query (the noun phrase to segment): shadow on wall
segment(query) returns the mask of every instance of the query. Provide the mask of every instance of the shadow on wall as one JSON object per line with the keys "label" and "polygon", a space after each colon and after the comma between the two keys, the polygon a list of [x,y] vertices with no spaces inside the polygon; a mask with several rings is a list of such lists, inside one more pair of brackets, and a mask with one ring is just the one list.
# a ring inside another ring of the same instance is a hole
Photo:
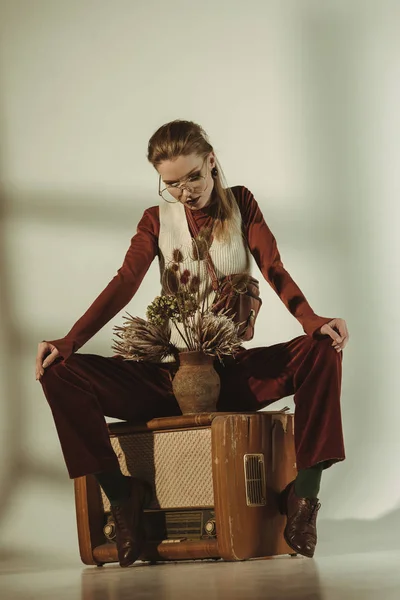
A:
{"label": "shadow on wall", "polygon": [[[26,290],[35,280],[30,271],[33,266],[39,270],[39,266],[32,263],[32,257],[24,257],[23,250],[29,247],[18,244],[26,229],[30,235],[30,243],[35,243],[32,224],[39,223],[46,229],[57,232],[60,225],[74,231],[78,226],[91,232],[99,230],[99,240],[104,241],[103,231],[107,231],[111,240],[116,237],[126,239],[126,247],[118,260],[115,271],[122,263],[124,252],[129,244],[129,238],[135,233],[137,224],[145,208],[158,203],[158,199],[145,194],[119,197],[119,204],[112,195],[82,195],[58,190],[32,191],[15,188],[0,190],[0,353],[2,359],[0,365],[0,408],[2,416],[0,427],[0,523],[4,523],[17,504],[22,504],[27,511],[32,510],[27,497],[19,501],[26,481],[35,480],[43,489],[68,482],[65,472],[52,463],[41,460],[41,452],[35,454],[32,462],[29,450],[32,439],[37,439],[39,444],[40,431],[30,432],[33,426],[28,416],[32,406],[33,386],[40,386],[34,379],[34,362],[37,344],[40,339],[38,320],[33,318],[25,327],[19,318],[19,310],[24,301],[19,298],[17,304],[13,295],[15,289]],[[29,373],[21,373],[22,365],[26,365],[27,354],[30,358]],[[37,308],[33,305],[29,310],[34,313]],[[35,534],[33,530],[27,534],[32,538]],[[104,288],[110,279],[106,277],[104,281]],[[13,264],[19,268],[14,273]],[[23,314],[23,321],[28,319]]]}
{"label": "shadow on wall", "polygon": [[[48,224],[49,228],[56,227],[58,223],[65,223],[68,217],[72,227],[78,222],[90,227],[102,225],[113,228],[124,223],[129,211],[128,207],[120,214],[109,199],[109,209],[102,211],[88,206],[86,211],[82,211],[81,206],[82,199],[76,196],[72,197],[54,192],[45,194],[41,199],[41,194],[33,194],[16,191],[6,193],[3,188],[0,193],[0,354],[2,359],[0,366],[0,407],[2,418],[0,429],[0,523],[5,517],[12,497],[18,490],[18,484],[28,474],[36,474],[45,481],[59,480],[57,469],[37,464],[32,467],[24,445],[24,434],[30,426],[26,419],[24,407],[29,400],[26,396],[26,378],[21,375],[21,357],[26,356],[27,350],[32,353],[32,385],[35,385],[33,362],[38,339],[32,340],[32,332],[22,330],[13,301],[12,292],[15,287],[15,274],[11,271],[10,249],[7,245],[9,220],[21,220],[29,225],[30,221],[39,220]],[[60,204],[54,202],[54,198],[60,198]],[[23,263],[20,272],[25,272]],[[135,223],[131,228],[134,233]],[[132,213],[137,211],[137,205]],[[20,287],[24,288],[24,281]]]}
{"label": "shadow on wall", "polygon": [[8,506],[18,480],[16,475],[19,471],[18,467],[23,462],[23,454],[21,442],[21,435],[23,437],[22,380],[19,374],[19,358],[22,354],[23,348],[23,340],[18,326],[17,319],[12,307],[12,299],[9,292],[12,288],[11,281],[11,274],[8,269],[6,239],[6,215],[4,194],[0,191],[0,313],[1,317],[0,328],[0,353],[2,361],[0,368],[0,395],[2,422],[0,428],[0,521]]}

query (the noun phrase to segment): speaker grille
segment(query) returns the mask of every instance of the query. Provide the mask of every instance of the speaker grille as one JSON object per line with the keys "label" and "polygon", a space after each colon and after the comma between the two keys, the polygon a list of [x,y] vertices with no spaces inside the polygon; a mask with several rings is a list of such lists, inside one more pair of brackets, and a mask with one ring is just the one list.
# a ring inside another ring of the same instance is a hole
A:
{"label": "speaker grille", "polygon": [[246,490],[246,500],[248,506],[266,506],[266,486],[265,473],[264,454],[245,454],[244,457],[245,482]]}
{"label": "speaker grille", "polygon": [[[142,478],[153,485],[155,493],[150,509],[159,509],[207,507],[214,507],[214,501],[212,473],[211,436],[211,428],[192,429],[188,430],[164,431],[126,434],[109,438],[120,463],[121,469],[124,474]],[[102,492],[104,510],[109,511],[110,507],[108,499]]]}

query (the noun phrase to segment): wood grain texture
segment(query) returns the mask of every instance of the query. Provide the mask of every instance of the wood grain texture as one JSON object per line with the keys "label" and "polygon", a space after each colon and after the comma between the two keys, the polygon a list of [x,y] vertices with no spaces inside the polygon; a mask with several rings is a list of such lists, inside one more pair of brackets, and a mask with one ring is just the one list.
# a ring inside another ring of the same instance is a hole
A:
{"label": "wood grain texture", "polygon": [[75,499],[78,538],[80,556],[83,563],[89,565],[93,565],[102,564],[94,558],[93,549],[104,543],[105,539],[103,528],[104,513],[100,490],[99,486],[92,475],[89,475],[74,479]]}
{"label": "wood grain texture", "polygon": [[[140,557],[140,560],[152,561],[175,560],[184,560],[208,558],[219,558],[217,540],[209,539],[211,540],[185,541],[170,543],[147,543]],[[108,543],[95,548],[93,553],[94,557],[98,563],[114,562],[118,561],[116,545]]]}
{"label": "wood grain texture", "polygon": [[[289,476],[294,451],[293,440],[288,432],[284,433],[279,420],[273,421],[273,414],[258,413],[251,415],[233,415],[215,418],[212,425],[212,445],[215,510],[218,546],[221,557],[225,560],[242,560],[250,558],[270,556],[292,552],[285,543],[283,537],[285,518],[279,514],[277,503],[278,492],[285,486],[281,485]],[[247,506],[244,464],[244,454],[263,454],[265,459],[266,483],[266,506]],[[284,434],[271,435],[275,429],[280,429]],[[288,420],[288,416],[280,415]]]}
{"label": "wood grain texture", "polygon": [[120,435],[124,433],[128,433],[165,430],[174,429],[180,429],[204,426],[210,426],[214,418],[220,416],[236,414],[249,414],[247,415],[262,414],[281,415],[287,411],[289,407],[286,407],[279,411],[264,411],[259,413],[249,412],[212,412],[166,417],[155,418],[147,422],[141,423],[131,423],[127,421],[110,423],[107,423],[110,435]]}

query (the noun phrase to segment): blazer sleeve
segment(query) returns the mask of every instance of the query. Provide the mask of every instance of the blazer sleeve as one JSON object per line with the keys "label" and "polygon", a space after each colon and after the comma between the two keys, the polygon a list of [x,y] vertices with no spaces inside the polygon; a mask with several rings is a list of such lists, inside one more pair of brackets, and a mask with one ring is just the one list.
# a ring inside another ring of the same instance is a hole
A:
{"label": "blazer sleeve", "polygon": [[305,333],[310,336],[316,338],[321,335],[317,333],[321,327],[333,319],[316,315],[312,309],[303,293],[285,268],[281,259],[276,240],[265,221],[262,213],[252,193],[245,186],[233,190],[239,204],[242,215],[243,224],[250,250],[263,276],[290,312],[301,324]]}
{"label": "blazer sleeve", "polygon": [[153,260],[158,253],[158,234],[159,224],[154,210],[147,208],[138,224],[136,233],[132,238],[121,268],[84,314],[73,326],[64,338],[53,340],[43,340],[56,346],[64,360],[81,347],[118,313],[122,309],[128,304],[138,289]]}

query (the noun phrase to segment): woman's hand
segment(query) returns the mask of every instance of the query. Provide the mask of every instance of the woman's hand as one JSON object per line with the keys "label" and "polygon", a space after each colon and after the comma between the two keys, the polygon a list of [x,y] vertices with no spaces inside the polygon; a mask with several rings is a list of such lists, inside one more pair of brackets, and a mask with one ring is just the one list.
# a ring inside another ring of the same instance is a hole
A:
{"label": "woman's hand", "polygon": [[336,318],[329,322],[325,324],[320,328],[319,333],[325,335],[329,335],[333,340],[332,345],[335,349],[338,352],[342,351],[346,345],[349,339],[349,335],[346,324],[345,319]]}
{"label": "woman's hand", "polygon": [[36,380],[40,380],[40,377],[44,375],[44,369],[54,362],[54,361],[60,354],[56,347],[49,343],[44,341],[43,341],[38,344],[38,349],[36,359]]}

